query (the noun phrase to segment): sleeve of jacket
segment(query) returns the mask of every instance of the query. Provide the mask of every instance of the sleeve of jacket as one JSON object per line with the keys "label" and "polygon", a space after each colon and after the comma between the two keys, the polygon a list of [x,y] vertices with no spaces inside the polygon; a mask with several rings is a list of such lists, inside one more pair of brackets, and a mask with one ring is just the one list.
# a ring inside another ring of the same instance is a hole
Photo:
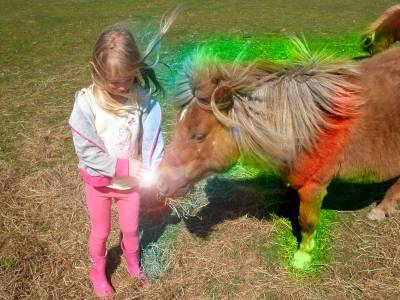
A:
{"label": "sleeve of jacket", "polygon": [[118,159],[108,154],[104,144],[97,134],[94,123],[94,116],[87,99],[82,92],[77,92],[75,96],[75,103],[69,120],[69,124],[72,131],[74,147],[79,160],[79,166],[85,181],[90,181],[94,179],[89,177],[107,177],[105,178],[95,178],[100,179],[101,185],[108,185],[112,176],[127,176],[129,173],[129,164],[128,160],[122,159]]}
{"label": "sleeve of jacket", "polygon": [[161,108],[158,102],[151,98],[148,108],[148,112],[145,119],[143,123],[143,136],[142,147],[143,161],[145,165],[151,169],[155,169],[159,164],[163,156],[164,150],[164,141],[161,129],[162,123],[162,113]]}

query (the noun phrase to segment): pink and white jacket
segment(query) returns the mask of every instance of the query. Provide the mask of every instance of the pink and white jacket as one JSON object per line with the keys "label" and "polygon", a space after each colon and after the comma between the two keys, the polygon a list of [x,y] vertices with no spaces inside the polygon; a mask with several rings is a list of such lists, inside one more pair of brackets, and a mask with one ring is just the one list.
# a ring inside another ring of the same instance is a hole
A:
{"label": "pink and white jacket", "polygon": [[[75,103],[69,121],[69,125],[72,131],[74,147],[79,160],[79,168],[83,178],[86,183],[96,187],[110,186],[114,177],[123,177],[129,175],[129,158],[119,158],[108,151],[102,139],[98,133],[95,126],[96,116],[84,89],[75,93]],[[161,161],[164,149],[164,143],[161,130],[162,116],[160,105],[153,97],[150,97],[142,103],[139,109],[139,114],[141,130],[141,154],[144,165],[150,169],[156,168]],[[145,94],[144,90],[140,92]]]}

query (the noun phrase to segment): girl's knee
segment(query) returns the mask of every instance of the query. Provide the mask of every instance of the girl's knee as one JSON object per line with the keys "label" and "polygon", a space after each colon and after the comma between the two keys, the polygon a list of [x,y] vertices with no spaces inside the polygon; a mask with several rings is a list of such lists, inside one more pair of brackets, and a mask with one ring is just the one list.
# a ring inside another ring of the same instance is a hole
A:
{"label": "girl's knee", "polygon": [[137,238],[139,234],[138,228],[120,228],[121,232],[123,236],[124,237]]}
{"label": "girl's knee", "polygon": [[101,240],[107,240],[110,233],[110,229],[99,229],[97,230],[92,230],[90,234],[90,238],[92,239]]}

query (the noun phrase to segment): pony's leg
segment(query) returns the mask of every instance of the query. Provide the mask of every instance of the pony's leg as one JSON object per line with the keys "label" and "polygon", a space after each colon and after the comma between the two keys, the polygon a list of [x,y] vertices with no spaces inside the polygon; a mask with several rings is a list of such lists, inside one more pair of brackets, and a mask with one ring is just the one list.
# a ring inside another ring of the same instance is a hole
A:
{"label": "pony's leg", "polygon": [[389,216],[393,214],[396,208],[396,204],[400,199],[400,179],[396,181],[394,185],[392,185],[386,193],[384,198],[367,216],[369,219],[374,220],[382,220]]}
{"label": "pony's leg", "polygon": [[311,183],[305,185],[301,188],[298,191],[300,197],[299,218],[298,218],[301,231],[301,241],[299,247],[294,256],[293,266],[297,268],[305,268],[311,261],[311,257],[310,253],[315,245],[314,239],[316,227],[318,226],[320,218],[320,210],[322,201],[327,193],[326,189],[326,185],[322,185],[317,183]]}

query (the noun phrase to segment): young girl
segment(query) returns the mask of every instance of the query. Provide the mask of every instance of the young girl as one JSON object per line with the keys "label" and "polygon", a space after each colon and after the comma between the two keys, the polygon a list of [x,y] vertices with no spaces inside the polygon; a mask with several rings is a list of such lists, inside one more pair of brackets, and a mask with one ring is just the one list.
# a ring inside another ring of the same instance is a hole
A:
{"label": "young girl", "polygon": [[144,62],[146,58],[158,44],[172,23],[176,13],[167,19],[156,37],[148,46],[145,55],[141,56],[132,34],[122,26],[112,27],[101,33],[95,44],[90,64],[90,68],[93,84],[76,93],[74,106],[69,122],[73,135],[73,141],[79,161],[79,167],[85,186],[85,193],[91,226],[88,247],[92,265],[89,275],[96,297],[106,297],[112,295],[115,291],[106,278],[106,243],[110,232],[111,220],[111,206],[114,199],[118,210],[119,224],[122,235],[121,247],[131,276],[139,280],[145,288],[149,286],[148,278],[140,271],[138,230],[139,196],[138,187],[144,170],[155,168],[160,161],[163,151],[163,139],[161,133],[161,112],[159,104],[150,96],[151,84],[155,87],[155,92],[162,89],[152,68]]}

